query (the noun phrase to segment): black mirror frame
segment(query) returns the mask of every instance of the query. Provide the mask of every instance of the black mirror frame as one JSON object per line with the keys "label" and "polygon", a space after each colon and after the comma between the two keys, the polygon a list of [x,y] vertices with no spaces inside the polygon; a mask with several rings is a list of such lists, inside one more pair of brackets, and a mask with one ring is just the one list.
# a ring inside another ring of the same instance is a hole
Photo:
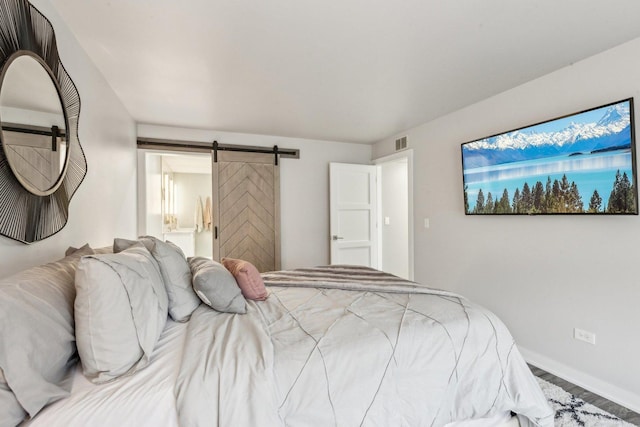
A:
{"label": "black mirror frame", "polygon": [[4,146],[0,151],[0,235],[25,243],[32,243],[49,237],[60,231],[67,224],[70,200],[86,176],[87,170],[87,162],[78,137],[78,122],[80,110],[80,97],[76,87],[61,63],[53,28],[48,19],[26,0],[5,0],[0,3],[0,66],[4,68],[9,58],[20,51],[29,51],[31,55],[38,57],[49,69],[56,82],[68,124],[67,134],[68,152],[66,171],[58,188],[52,193],[44,196],[33,194],[22,186],[14,174],[4,153]]}

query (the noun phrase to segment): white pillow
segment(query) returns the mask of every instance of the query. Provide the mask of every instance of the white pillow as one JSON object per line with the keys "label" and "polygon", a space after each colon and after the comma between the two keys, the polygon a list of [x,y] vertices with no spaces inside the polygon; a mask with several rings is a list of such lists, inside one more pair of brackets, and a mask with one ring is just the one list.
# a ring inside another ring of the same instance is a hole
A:
{"label": "white pillow", "polygon": [[140,242],[117,254],[105,254],[82,257],[77,269],[75,281],[76,289],[75,311],[76,341],[84,373],[93,383],[102,383],[145,367],[166,323],[168,308],[168,300],[162,278],[150,253]]}
{"label": "white pillow", "polygon": [[138,241],[116,238],[113,244],[114,252],[118,252],[129,247],[137,242],[141,242],[150,252],[158,264],[160,272],[164,281],[164,285],[169,299],[169,313],[174,321],[183,322],[188,321],[193,311],[200,305],[200,300],[196,295],[192,287],[192,278],[189,265],[181,249],[170,241],[164,242],[152,236],[141,236]]}
{"label": "white pillow", "polygon": [[76,267],[82,255],[94,254],[92,249],[86,247],[58,261],[29,268],[9,277],[0,279],[0,365],[4,379],[0,379],[0,426],[26,411],[32,417],[48,404],[68,396],[71,388],[71,377],[77,358],[74,330],[74,302],[76,293],[74,283]]}

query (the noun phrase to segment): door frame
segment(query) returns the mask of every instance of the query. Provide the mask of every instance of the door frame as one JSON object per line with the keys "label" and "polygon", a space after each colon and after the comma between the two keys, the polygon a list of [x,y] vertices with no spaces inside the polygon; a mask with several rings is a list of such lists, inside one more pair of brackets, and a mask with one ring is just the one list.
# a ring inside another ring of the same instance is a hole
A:
{"label": "door frame", "polygon": [[[413,149],[407,149],[392,154],[377,158],[372,160],[372,164],[377,165],[379,170],[378,171],[379,180],[385,179],[380,172],[382,164],[393,162],[406,157],[407,162],[408,186],[408,255],[408,268],[409,280],[414,280],[414,222],[413,195],[414,191],[413,176]],[[377,199],[378,205],[377,213],[378,217],[377,220],[378,224],[382,224],[382,203],[381,190],[382,186],[380,182],[377,187],[378,195]],[[378,227],[378,265],[382,267],[382,249],[383,245],[382,238],[382,227]]]}

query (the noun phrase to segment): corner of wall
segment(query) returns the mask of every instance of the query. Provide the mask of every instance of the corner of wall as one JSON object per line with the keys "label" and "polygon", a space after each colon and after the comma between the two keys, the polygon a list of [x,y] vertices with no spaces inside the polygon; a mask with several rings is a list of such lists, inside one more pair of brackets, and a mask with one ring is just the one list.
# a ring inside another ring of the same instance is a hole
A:
{"label": "corner of wall", "polygon": [[548,372],[571,383],[586,389],[598,395],[614,402],[635,412],[640,413],[640,395],[616,386],[589,375],[572,367],[525,348],[518,346],[519,351],[528,363]]}

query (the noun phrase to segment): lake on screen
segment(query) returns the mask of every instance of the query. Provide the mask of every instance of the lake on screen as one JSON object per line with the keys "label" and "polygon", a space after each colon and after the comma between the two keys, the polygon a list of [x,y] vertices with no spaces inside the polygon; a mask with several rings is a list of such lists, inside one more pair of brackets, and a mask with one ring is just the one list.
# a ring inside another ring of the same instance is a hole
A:
{"label": "lake on screen", "polygon": [[467,170],[464,175],[470,211],[474,208],[479,190],[482,189],[486,201],[489,191],[495,201],[500,199],[506,187],[511,204],[517,187],[521,192],[525,181],[532,190],[538,180],[546,187],[547,178],[551,177],[551,183],[556,179],[560,181],[565,173],[569,183],[575,182],[586,210],[592,195],[596,188],[602,200],[602,206],[606,208],[618,169],[622,175],[625,171],[631,183],[635,185],[632,172],[632,163],[631,150],[619,150],[614,152],[568,156],[553,157],[474,168]]}

